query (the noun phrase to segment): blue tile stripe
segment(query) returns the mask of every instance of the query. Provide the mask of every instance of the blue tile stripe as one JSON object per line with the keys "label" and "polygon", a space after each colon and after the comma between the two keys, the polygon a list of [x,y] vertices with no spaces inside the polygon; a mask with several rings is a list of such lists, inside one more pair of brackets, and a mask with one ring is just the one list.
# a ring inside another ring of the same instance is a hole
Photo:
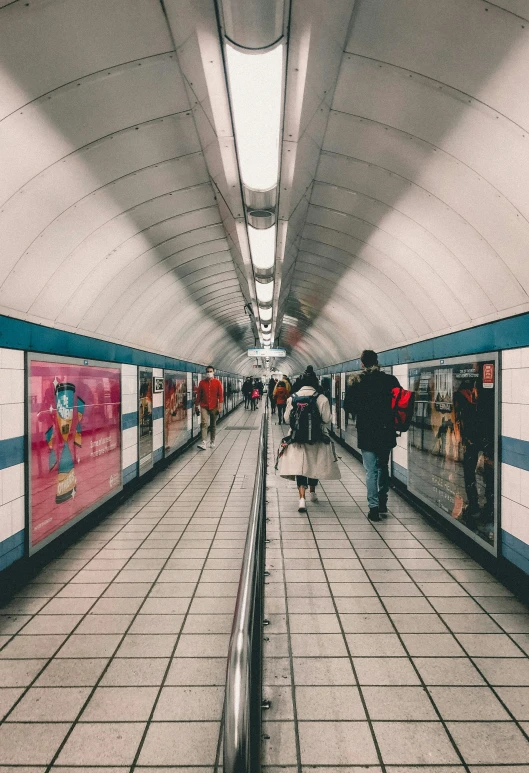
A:
{"label": "blue tile stripe", "polygon": [[24,462],[24,437],[20,436],[12,439],[0,440],[0,469],[5,469]]}
{"label": "blue tile stripe", "polygon": [[[60,330],[6,316],[0,314],[0,347],[88,359],[188,372],[204,373],[205,365],[186,361],[133,348],[125,345],[117,344],[75,333]],[[218,371],[218,375],[226,375],[237,377],[237,374]]]}
{"label": "blue tile stripe", "polygon": [[[529,313],[515,316],[456,332],[379,353],[379,361],[382,366],[388,366],[460,356],[468,354],[502,350],[529,346]],[[322,375],[361,369],[359,358],[329,366],[317,372]]]}
{"label": "blue tile stripe", "polygon": [[125,430],[134,427],[138,426],[138,415],[137,411],[136,411],[125,414],[122,415],[122,429]]}
{"label": "blue tile stripe", "polygon": [[163,448],[160,448],[153,451],[153,464],[155,464],[159,461],[163,459]]}
{"label": "blue tile stripe", "polygon": [[501,458],[503,463],[507,464],[520,469],[529,470],[529,442],[505,436],[501,437]]}
{"label": "blue tile stripe", "polygon": [[0,542],[0,572],[4,570],[16,561],[22,558],[24,554],[24,531],[23,529],[10,537]]}
{"label": "blue tile stripe", "polygon": [[123,486],[129,482],[138,476],[138,462],[134,462],[134,463],[123,469],[122,476],[123,474]]}
{"label": "blue tile stripe", "polygon": [[159,406],[157,407],[153,407],[152,416],[153,414],[153,420],[155,420],[163,418],[164,407],[163,406]]}
{"label": "blue tile stripe", "polygon": [[505,558],[513,563],[529,575],[529,545],[502,529],[502,554]]}

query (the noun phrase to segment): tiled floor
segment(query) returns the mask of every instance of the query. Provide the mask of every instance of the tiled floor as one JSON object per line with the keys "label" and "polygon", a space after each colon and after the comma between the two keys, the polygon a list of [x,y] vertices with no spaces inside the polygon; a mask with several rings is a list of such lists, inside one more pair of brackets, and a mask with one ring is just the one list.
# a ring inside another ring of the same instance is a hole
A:
{"label": "tiled floor", "polygon": [[[48,566],[0,612],[0,736],[0,773],[10,771],[42,773],[47,769],[69,772],[95,767],[108,773],[119,770],[196,766],[212,770],[219,758],[221,720],[227,651],[256,468],[260,415],[239,409],[219,426],[217,449],[203,452],[193,447],[63,555]],[[230,430],[226,427],[243,425],[256,429]]]}
{"label": "tiled floor", "polygon": [[337,445],[343,480],[321,484],[319,504],[308,504],[308,514],[297,513],[298,496],[294,483],[280,479],[273,471],[273,456],[283,433],[275,422],[269,439],[268,528],[266,611],[271,624],[266,630],[264,696],[273,702],[265,717],[264,763],[269,771],[279,766],[289,773],[343,769],[343,773],[419,773],[494,773],[529,771],[529,612],[502,585],[392,493],[388,521],[373,526],[366,518],[367,507],[363,469],[353,456]]}

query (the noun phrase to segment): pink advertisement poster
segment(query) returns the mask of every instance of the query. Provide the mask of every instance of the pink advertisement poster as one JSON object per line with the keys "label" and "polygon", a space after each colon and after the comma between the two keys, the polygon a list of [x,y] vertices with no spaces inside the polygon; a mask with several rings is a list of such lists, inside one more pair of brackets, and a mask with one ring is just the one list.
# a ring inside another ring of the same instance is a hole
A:
{"label": "pink advertisement poster", "polygon": [[30,551],[50,541],[51,536],[100,503],[121,488],[121,392],[120,369],[99,365],[89,365],[42,360],[30,360],[29,367],[30,435],[31,474]]}

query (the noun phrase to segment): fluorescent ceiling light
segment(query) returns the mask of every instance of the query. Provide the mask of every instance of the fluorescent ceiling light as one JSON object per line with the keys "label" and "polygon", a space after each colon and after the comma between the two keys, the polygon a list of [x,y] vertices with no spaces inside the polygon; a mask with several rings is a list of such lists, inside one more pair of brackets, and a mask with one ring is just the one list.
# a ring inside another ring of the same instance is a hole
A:
{"label": "fluorescent ceiling light", "polygon": [[261,328],[264,333],[271,331],[271,323],[261,323]]}
{"label": "fluorescent ceiling light", "polygon": [[283,44],[265,53],[254,54],[244,53],[227,44],[226,49],[229,81],[237,146],[242,180],[247,187],[259,190],[267,190],[277,185],[279,173],[279,151],[283,66]]}
{"label": "fluorescent ceiling light", "polygon": [[259,313],[261,320],[267,322],[271,321],[272,317],[272,309],[265,309],[259,308]]}
{"label": "fluorescent ceiling light", "polygon": [[252,261],[255,268],[259,270],[273,269],[275,257],[276,227],[275,225],[267,229],[256,229],[248,225],[248,235],[250,246]]}
{"label": "fluorescent ceiling light", "polygon": [[271,334],[263,334],[262,336],[263,340],[268,341],[272,340],[271,339]]}
{"label": "fluorescent ceiling light", "polygon": [[256,281],[255,285],[256,289],[256,293],[258,301],[262,303],[270,303],[273,298],[274,286],[274,282],[263,283],[258,281]]}

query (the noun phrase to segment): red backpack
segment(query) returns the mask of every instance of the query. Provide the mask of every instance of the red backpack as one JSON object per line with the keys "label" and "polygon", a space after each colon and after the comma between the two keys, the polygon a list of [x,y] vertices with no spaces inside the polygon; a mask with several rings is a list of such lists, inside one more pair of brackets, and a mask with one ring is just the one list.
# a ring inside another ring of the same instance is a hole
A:
{"label": "red backpack", "polygon": [[392,390],[392,407],[395,430],[400,433],[408,431],[410,425],[414,414],[415,393],[400,387],[394,387]]}

